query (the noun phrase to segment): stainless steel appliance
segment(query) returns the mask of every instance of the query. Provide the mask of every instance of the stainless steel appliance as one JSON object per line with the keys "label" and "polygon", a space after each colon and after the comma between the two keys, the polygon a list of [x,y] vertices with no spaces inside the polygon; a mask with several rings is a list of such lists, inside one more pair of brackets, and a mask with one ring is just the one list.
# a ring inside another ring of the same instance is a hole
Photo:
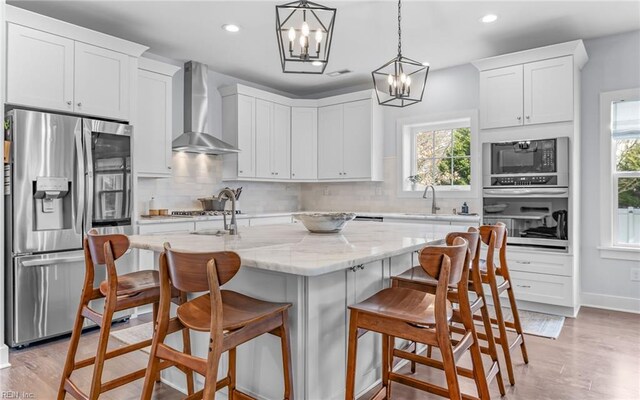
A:
{"label": "stainless steel appliance", "polygon": [[483,187],[504,187],[521,186],[544,187],[568,187],[569,181],[569,140],[567,136],[558,138],[491,143],[483,143]]}
{"label": "stainless steel appliance", "polygon": [[[118,123],[24,110],[15,109],[7,113],[5,123],[5,140],[11,141],[10,163],[5,165],[5,226],[7,339],[9,346],[18,346],[70,332],[75,318],[84,276],[84,257],[82,249],[84,233],[93,227],[104,233],[118,232],[128,234],[133,233],[131,223],[131,126]],[[122,273],[133,267],[133,255],[129,253],[118,267]],[[105,278],[96,275],[96,284]],[[93,304],[99,309],[100,303]]]}

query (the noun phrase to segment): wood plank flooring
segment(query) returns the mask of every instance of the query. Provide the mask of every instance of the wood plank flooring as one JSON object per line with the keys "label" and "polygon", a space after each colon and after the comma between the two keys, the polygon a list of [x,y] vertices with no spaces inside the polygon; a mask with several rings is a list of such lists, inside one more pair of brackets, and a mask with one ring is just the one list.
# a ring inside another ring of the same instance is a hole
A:
{"label": "wood plank flooring", "polygon": [[[524,365],[518,352],[514,354],[517,385],[512,387],[507,384],[507,394],[503,399],[508,400],[523,399],[584,400],[640,400],[640,315],[587,308],[583,308],[577,319],[567,319],[559,339],[553,340],[526,335],[530,364]],[[0,391],[21,391],[34,393],[35,399],[55,399],[69,338],[53,341],[10,352],[11,368],[0,370]],[[126,356],[107,361],[104,380],[146,366],[147,353],[136,352]],[[140,380],[104,394],[100,399],[127,400],[139,399],[142,384]],[[395,383],[392,387],[393,399],[412,400],[437,398]],[[97,339],[97,330],[83,335],[79,351],[79,357],[89,356],[94,349]],[[163,384],[157,384],[153,398],[171,400],[182,398],[182,394]],[[444,384],[444,378],[441,373],[419,366],[417,373],[420,378],[426,378],[435,383]],[[76,380],[84,390],[88,387],[91,369],[86,368],[75,373]],[[138,319],[116,325],[113,330],[148,321],[148,315]],[[473,382],[461,377],[461,385],[466,392],[475,393]],[[492,383],[490,387],[493,398],[500,398],[496,384]],[[118,340],[112,340],[110,348],[122,345]]]}

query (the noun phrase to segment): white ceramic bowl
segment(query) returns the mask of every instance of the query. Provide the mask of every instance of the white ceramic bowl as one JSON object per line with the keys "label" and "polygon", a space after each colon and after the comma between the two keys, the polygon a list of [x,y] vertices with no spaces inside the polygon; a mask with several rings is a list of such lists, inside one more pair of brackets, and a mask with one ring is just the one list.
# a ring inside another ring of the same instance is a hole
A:
{"label": "white ceramic bowl", "polygon": [[334,233],[339,232],[343,229],[347,222],[353,220],[357,214],[351,213],[330,212],[322,213],[297,213],[292,216],[297,220],[301,221],[308,230],[313,233]]}

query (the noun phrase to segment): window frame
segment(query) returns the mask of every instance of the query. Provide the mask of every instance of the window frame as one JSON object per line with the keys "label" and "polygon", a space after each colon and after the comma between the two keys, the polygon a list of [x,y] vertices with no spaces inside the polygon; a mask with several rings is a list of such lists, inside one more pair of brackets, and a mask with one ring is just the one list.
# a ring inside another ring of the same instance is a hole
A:
{"label": "window frame", "polygon": [[618,212],[617,204],[618,198],[618,179],[626,177],[639,176],[639,172],[620,172],[616,170],[615,142],[612,138],[612,103],[619,101],[631,101],[640,100],[640,88],[628,89],[600,93],[600,156],[601,160],[600,195],[601,205],[600,209],[601,237],[599,249],[602,257],[607,258],[631,260],[640,260],[640,245],[620,243],[616,241]]}
{"label": "window frame", "polygon": [[480,181],[481,175],[480,152],[477,110],[465,110],[448,113],[429,115],[398,119],[396,126],[397,134],[397,191],[398,197],[421,198],[426,186],[418,184],[416,190],[411,190],[411,184],[407,181],[407,177],[414,174],[417,163],[415,138],[417,133],[425,130],[454,129],[462,127],[470,127],[471,147],[470,153],[471,171],[470,185],[461,188],[454,185],[446,186],[434,186],[441,198],[456,198],[473,199],[479,197],[481,183]]}

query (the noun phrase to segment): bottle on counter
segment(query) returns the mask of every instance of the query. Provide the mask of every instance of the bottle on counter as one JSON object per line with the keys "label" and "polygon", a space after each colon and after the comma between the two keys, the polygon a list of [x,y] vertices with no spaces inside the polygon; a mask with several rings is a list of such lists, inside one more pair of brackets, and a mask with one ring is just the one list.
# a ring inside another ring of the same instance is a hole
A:
{"label": "bottle on counter", "polygon": [[469,214],[469,208],[466,202],[464,202],[461,208],[461,214]]}

